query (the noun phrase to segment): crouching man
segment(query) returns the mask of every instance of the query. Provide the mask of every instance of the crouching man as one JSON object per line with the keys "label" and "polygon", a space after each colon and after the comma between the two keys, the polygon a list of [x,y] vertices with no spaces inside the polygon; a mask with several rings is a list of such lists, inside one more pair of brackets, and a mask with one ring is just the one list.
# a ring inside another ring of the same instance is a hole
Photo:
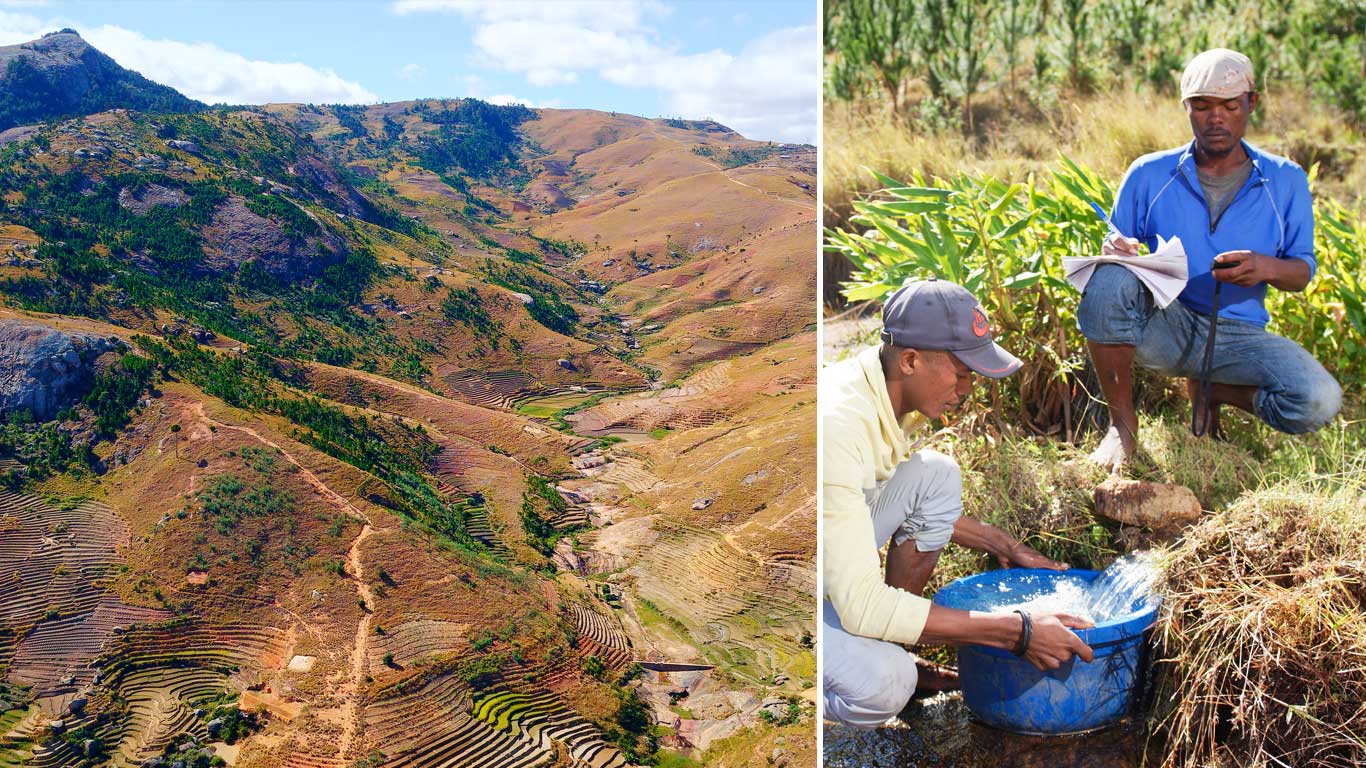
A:
{"label": "crouching man", "polygon": [[[882,343],[822,371],[818,397],[822,431],[822,543],[824,586],[822,650],[825,719],[855,726],[875,727],[901,712],[918,687],[933,689],[956,688],[956,675],[921,664],[898,644],[981,644],[1011,650],[1041,669],[1055,669],[1076,655],[1089,662],[1093,653],[1071,629],[1091,626],[1086,620],[1063,614],[993,614],[944,608],[921,596],[943,548],[949,541],[994,555],[1006,567],[1066,568],[992,526],[962,515],[961,473],[953,459],[934,451],[913,449],[911,435],[956,406],[971,390],[974,372],[997,379],[1019,370],[1021,362],[994,342],[987,316],[971,293],[953,283],[931,280],[905,285],[884,304]],[[888,546],[885,571],[880,564],[879,548]]]}
{"label": "crouching man", "polygon": [[[1106,255],[1138,256],[1140,242],[1155,249],[1158,237],[1179,237],[1187,253],[1189,280],[1177,300],[1165,308],[1157,307],[1149,290],[1127,268],[1113,264],[1101,265],[1088,282],[1077,315],[1108,406],[1111,427],[1090,459],[1117,471],[1138,449],[1138,422],[1131,388],[1134,364],[1168,375],[1185,377],[1193,405],[1192,429],[1218,437],[1220,405],[1230,405],[1252,414],[1273,428],[1293,435],[1317,430],[1332,420],[1342,406],[1342,387],[1311,354],[1294,341],[1265,331],[1270,318],[1264,303],[1269,287],[1291,292],[1304,291],[1316,271],[1313,207],[1306,173],[1292,161],[1261,150],[1243,140],[1249,119],[1259,100],[1250,59],[1234,51],[1213,48],[1194,57],[1183,73],[1180,92],[1194,137],[1190,144],[1135,159],[1119,188],[1111,217],[1115,230],[1102,247]],[[1199,380],[1208,375],[1208,403],[1201,396]],[[1214,319],[1216,287],[1222,292]]]}

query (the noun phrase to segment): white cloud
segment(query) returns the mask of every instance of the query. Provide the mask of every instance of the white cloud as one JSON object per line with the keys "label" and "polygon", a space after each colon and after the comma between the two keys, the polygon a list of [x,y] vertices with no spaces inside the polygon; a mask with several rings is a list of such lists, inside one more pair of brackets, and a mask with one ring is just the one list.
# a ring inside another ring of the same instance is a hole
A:
{"label": "white cloud", "polygon": [[[89,30],[77,29],[89,43],[125,67],[133,70],[156,82],[173,87],[187,96],[207,103],[256,104],[271,102],[360,103],[379,101],[378,96],[354,81],[349,81],[329,69],[319,69],[302,63],[253,60],[209,43],[186,43],[172,40],[148,38],[137,32],[116,26],[108,25]],[[75,25],[63,20],[41,20],[31,15],[0,11],[0,44],[23,43],[60,28]]]}
{"label": "white cloud", "polygon": [[415,63],[408,63],[399,70],[399,77],[405,80],[412,80],[420,77],[426,74],[426,68],[419,64]]}
{"label": "white cloud", "polygon": [[553,2],[542,0],[397,0],[393,5],[393,10],[400,15],[421,12],[454,12],[474,17],[485,23],[525,21],[541,21],[559,25],[586,26],[607,30],[640,29],[648,16],[664,17],[672,13],[668,7],[654,0],[557,0]]}
{"label": "white cloud", "polygon": [[44,32],[53,31],[59,27],[45,24],[36,17],[26,14],[6,12],[0,9],[0,45],[12,45],[29,41],[41,36]]}
{"label": "white cloud", "polygon": [[376,94],[328,69],[319,69],[301,63],[252,60],[209,43],[186,43],[170,40],[153,40],[133,31],[114,26],[102,26],[84,35],[89,42],[127,68],[132,69],[157,82],[171,86],[188,96],[207,103],[258,104],[271,102],[370,103],[380,100]]}
{"label": "white cloud", "polygon": [[552,87],[576,83],[583,75],[594,74],[616,85],[659,90],[669,113],[690,118],[711,117],[753,138],[814,142],[819,91],[819,52],[814,25],[778,30],[753,41],[737,54],[718,49],[687,55],[662,39],[655,27],[671,13],[667,6],[645,0],[623,3],[570,1],[540,3],[485,0],[397,0],[392,7],[396,13],[457,12],[476,23],[472,36],[479,65],[522,75],[531,86]]}

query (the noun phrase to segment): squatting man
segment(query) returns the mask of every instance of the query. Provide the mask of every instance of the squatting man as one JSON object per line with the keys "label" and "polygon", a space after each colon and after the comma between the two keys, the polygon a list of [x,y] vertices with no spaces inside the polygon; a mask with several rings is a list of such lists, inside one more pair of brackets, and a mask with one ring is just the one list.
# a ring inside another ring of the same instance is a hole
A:
{"label": "squatting man", "polygon": [[[916,450],[911,440],[928,422],[955,408],[972,389],[974,373],[998,379],[1019,370],[1021,362],[994,342],[988,318],[971,292],[946,281],[910,282],[884,303],[882,343],[823,370],[818,401],[823,435],[822,524],[825,592],[822,648],[825,718],[865,728],[879,725],[903,710],[917,688],[944,689],[956,686],[955,673],[920,663],[898,644],[980,644],[1011,650],[1043,670],[1055,669],[1078,656],[1089,663],[1093,651],[1071,630],[1091,627],[1090,621],[1066,614],[1015,612],[1003,614],[957,610],[935,605],[921,595],[943,549],[949,541],[994,555],[1005,567],[1066,568],[992,526],[963,515],[960,469],[951,457],[929,450]],[[878,553],[882,546],[888,546],[884,572]]]}
{"label": "squatting man", "polygon": [[[1218,406],[1227,404],[1252,414],[1276,430],[1294,434],[1318,430],[1341,409],[1342,391],[1335,379],[1300,344],[1264,330],[1270,318],[1264,304],[1268,285],[1289,293],[1305,290],[1316,269],[1312,200],[1305,172],[1294,162],[1256,148],[1243,140],[1250,116],[1260,102],[1249,58],[1228,49],[1213,49],[1194,56],[1182,74],[1181,96],[1194,138],[1188,145],[1143,156],[1132,163],[1119,189],[1111,216],[1114,230],[1104,244],[1103,254],[1138,257],[1140,242],[1154,249],[1159,235],[1168,240],[1179,236],[1187,255],[1189,279],[1177,300],[1164,308],[1157,307],[1149,290],[1124,265],[1100,265],[1088,283],[1078,309],[1078,326],[1085,337],[1110,414],[1111,427],[1091,459],[1116,470],[1137,451],[1138,422],[1133,402],[1132,371],[1134,363],[1170,376],[1186,377],[1194,409],[1192,424],[1197,434],[1219,435]],[[1210,370],[1209,403],[1196,396],[1209,341],[1216,282],[1221,285]]]}

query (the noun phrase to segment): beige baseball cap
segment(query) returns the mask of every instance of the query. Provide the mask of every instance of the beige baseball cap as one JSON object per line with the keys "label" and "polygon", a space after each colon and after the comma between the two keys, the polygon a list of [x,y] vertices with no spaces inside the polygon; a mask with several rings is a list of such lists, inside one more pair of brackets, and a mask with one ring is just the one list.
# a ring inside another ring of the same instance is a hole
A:
{"label": "beige baseball cap", "polygon": [[1209,97],[1223,99],[1231,99],[1256,90],[1252,62],[1243,54],[1225,48],[1215,48],[1200,53],[1187,64],[1181,79],[1181,101],[1196,97]]}

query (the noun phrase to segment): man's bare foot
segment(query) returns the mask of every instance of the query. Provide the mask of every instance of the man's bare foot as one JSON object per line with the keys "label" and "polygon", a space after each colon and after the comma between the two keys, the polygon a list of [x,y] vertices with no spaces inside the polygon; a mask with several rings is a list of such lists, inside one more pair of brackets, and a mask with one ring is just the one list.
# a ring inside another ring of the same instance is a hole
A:
{"label": "man's bare foot", "polygon": [[914,698],[920,698],[933,695],[941,692],[958,690],[960,685],[958,672],[953,668],[936,664],[920,659],[915,659],[918,675]]}
{"label": "man's bare foot", "polygon": [[1137,447],[1136,439],[1133,432],[1116,425],[1112,425],[1096,450],[1088,456],[1088,460],[1107,468],[1113,473],[1118,471],[1126,461],[1135,454]]}

